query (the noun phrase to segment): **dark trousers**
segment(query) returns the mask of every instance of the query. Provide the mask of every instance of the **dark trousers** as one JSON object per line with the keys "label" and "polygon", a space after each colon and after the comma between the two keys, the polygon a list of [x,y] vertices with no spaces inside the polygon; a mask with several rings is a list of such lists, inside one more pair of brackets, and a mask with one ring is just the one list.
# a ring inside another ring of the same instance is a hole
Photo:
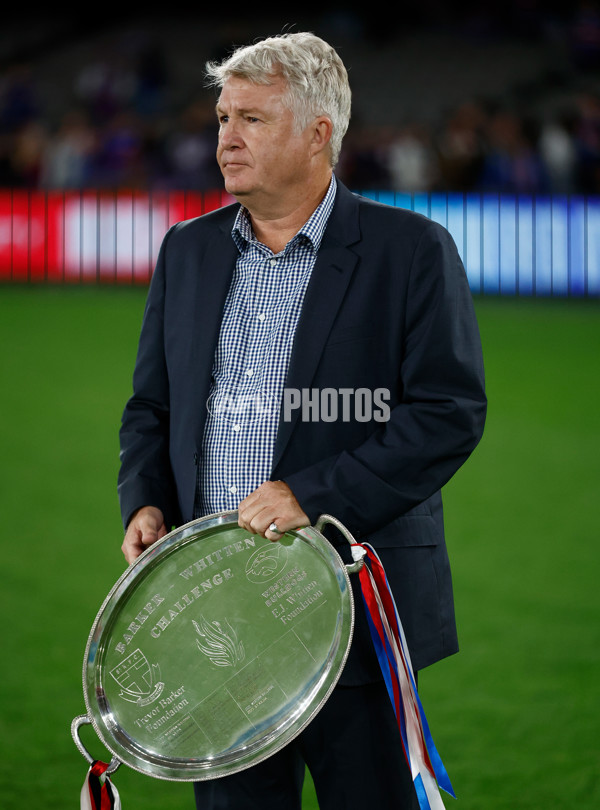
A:
{"label": "dark trousers", "polygon": [[194,791],[197,810],[300,810],[302,785],[307,765],[314,782],[320,810],[418,810],[418,804],[393,711],[384,682],[357,687],[337,687],[318,714],[303,732],[280,751],[259,764],[238,773],[218,779],[194,783]]}

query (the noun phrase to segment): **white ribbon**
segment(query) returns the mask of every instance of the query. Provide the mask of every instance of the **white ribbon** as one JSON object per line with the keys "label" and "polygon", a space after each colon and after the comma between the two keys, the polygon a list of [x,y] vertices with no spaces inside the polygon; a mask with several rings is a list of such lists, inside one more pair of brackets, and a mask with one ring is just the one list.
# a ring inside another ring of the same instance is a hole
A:
{"label": "white ribbon", "polygon": [[116,788],[108,776],[104,772],[108,766],[103,763],[95,762],[89,769],[81,791],[80,802],[80,806],[81,810],[121,810],[121,802],[119,794]]}

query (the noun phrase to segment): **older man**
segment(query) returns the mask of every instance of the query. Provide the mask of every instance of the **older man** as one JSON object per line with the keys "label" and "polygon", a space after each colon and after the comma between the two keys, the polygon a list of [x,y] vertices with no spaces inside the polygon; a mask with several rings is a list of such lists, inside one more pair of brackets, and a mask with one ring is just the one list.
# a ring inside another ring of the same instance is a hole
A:
{"label": "older man", "polygon": [[[172,227],[164,240],[150,288],[134,375],[134,391],[123,413],[119,490],[126,533],[122,548],[129,563],[174,525],[223,510],[238,509],[240,526],[274,541],[285,531],[315,522],[320,513],[334,514],[357,538],[366,539],[377,549],[390,580],[416,671],[457,650],[450,569],[445,544],[440,490],[472,452],[482,434],[486,409],[480,339],[465,273],[449,232],[427,218],[355,196],[333,174],[349,119],[351,95],[343,62],[329,44],[309,33],[295,33],[267,39],[238,50],[222,63],[207,65],[209,78],[219,90],[217,159],[228,191],[239,203]],[[363,608],[358,599],[355,639],[337,688],[309,727],[284,749],[258,765],[230,776],[194,785],[198,810],[299,809],[305,766],[311,770],[321,810],[416,807],[415,791],[403,756],[394,716],[369,638]],[[323,391],[339,398],[336,419],[318,409]],[[384,409],[362,408],[365,392],[384,401]],[[310,395],[309,407],[302,409],[291,392]]]}

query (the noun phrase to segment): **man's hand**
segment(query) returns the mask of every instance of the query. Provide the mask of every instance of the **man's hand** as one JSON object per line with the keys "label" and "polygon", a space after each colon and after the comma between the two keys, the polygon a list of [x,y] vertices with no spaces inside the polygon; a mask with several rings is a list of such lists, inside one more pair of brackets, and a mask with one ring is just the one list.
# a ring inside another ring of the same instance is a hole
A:
{"label": "man's hand", "polygon": [[[242,501],[238,508],[238,524],[254,534],[259,534],[267,539],[274,541],[279,540],[282,534],[289,530],[310,525],[310,521],[307,515],[303,511],[288,485],[282,481],[268,482],[264,483]],[[268,529],[273,524],[277,527],[278,531]]]}
{"label": "man's hand", "polygon": [[150,506],[145,506],[135,512],[127,528],[122,546],[122,550],[127,561],[130,565],[148,547],[167,534],[163,515],[160,509]]}

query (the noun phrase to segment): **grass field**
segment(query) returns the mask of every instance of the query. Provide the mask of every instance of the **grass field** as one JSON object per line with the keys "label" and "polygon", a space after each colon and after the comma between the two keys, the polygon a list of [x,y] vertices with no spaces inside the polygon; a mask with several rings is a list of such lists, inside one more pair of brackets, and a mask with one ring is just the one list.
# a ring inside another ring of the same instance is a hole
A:
{"label": "grass field", "polygon": [[[452,562],[462,651],[420,675],[420,691],[431,729],[459,799],[445,799],[446,807],[466,810],[594,810],[600,806],[600,584],[598,580],[600,528],[600,306],[598,302],[480,299],[476,301],[485,353],[490,407],[485,436],[472,457],[445,490],[447,537]],[[117,504],[118,424],[130,383],[145,294],[145,289],[86,288],[68,289],[0,287],[1,393],[0,406],[0,503],[4,540],[2,544],[0,707],[0,809],[5,810],[76,808],[87,765],[70,738],[70,720],[84,711],[80,666],[91,625],[104,597],[125,566],[120,551],[122,533]],[[191,786],[151,779],[123,767],[114,776],[125,810],[192,810]],[[107,756],[89,728],[88,747],[99,759]],[[305,792],[305,808],[317,808],[309,782]]]}

